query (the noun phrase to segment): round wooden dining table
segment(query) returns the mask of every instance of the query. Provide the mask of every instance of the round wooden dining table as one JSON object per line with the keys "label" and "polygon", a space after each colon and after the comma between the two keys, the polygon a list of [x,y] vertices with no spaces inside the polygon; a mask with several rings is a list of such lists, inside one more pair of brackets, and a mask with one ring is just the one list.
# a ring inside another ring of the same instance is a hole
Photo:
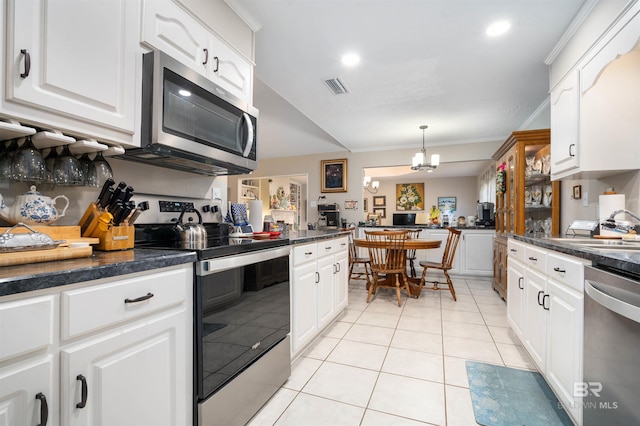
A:
{"label": "round wooden dining table", "polygon": [[[435,240],[423,239],[417,238],[419,239],[409,239],[405,240],[404,245],[405,250],[435,249],[440,247],[443,241],[439,240]],[[420,278],[407,277],[412,296],[418,297],[421,292]],[[368,241],[366,238],[357,238],[353,240],[356,247],[369,248],[378,247],[379,242]]]}

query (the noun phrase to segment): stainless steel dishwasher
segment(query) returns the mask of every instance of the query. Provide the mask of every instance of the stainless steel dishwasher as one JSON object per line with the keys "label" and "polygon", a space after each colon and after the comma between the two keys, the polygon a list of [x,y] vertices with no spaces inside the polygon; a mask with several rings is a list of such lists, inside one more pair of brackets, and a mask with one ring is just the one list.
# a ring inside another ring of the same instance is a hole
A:
{"label": "stainless steel dishwasher", "polygon": [[640,405],[637,398],[640,393],[640,277],[621,270],[605,267],[585,267],[584,325],[584,382],[576,385],[574,390],[578,396],[583,396],[583,421],[584,426],[599,425],[640,425]]}

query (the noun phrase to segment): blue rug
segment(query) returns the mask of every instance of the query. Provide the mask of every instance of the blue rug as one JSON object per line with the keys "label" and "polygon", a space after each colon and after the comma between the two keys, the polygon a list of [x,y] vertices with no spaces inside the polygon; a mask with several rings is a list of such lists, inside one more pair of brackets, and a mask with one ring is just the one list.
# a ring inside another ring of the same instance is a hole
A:
{"label": "blue rug", "polygon": [[478,424],[486,426],[503,426],[522,425],[531,426],[574,425],[570,419],[540,373],[476,362],[467,361],[466,366],[475,418]]}

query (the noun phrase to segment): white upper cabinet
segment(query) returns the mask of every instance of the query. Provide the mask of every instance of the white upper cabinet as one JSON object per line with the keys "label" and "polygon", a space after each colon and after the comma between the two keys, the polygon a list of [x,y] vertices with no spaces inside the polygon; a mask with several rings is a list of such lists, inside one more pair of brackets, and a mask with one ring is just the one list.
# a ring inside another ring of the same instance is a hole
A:
{"label": "white upper cabinet", "polygon": [[138,39],[139,6],[137,2],[126,0],[96,1],[66,0],[32,1],[8,0],[6,9],[7,37],[5,56],[6,90],[2,98],[3,108],[16,118],[83,135],[130,146],[135,145],[136,118],[140,104],[136,102],[141,88],[141,51]]}
{"label": "white upper cabinet", "polygon": [[248,106],[252,105],[252,78],[253,68],[252,64],[235,51],[182,8],[171,0],[145,0],[143,4],[143,17],[142,42],[153,48],[158,49],[200,73],[225,90],[245,102]]}
{"label": "white upper cabinet", "polygon": [[552,179],[558,179],[568,177],[597,178],[621,172],[640,168],[640,75],[640,3],[636,3],[627,10],[592,47],[587,54],[565,78],[552,90],[551,97]]}
{"label": "white upper cabinet", "polygon": [[577,70],[573,70],[551,91],[550,102],[551,116],[551,159],[552,165],[551,170],[552,180],[558,175],[576,168],[579,164],[578,158],[579,126],[579,74]]}

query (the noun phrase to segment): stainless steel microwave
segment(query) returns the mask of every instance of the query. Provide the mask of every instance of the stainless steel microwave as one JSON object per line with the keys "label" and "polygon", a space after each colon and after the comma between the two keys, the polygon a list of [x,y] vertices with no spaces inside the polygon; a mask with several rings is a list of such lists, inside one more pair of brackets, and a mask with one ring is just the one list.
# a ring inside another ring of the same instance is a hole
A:
{"label": "stainless steel microwave", "polygon": [[249,173],[257,168],[256,144],[257,110],[182,63],[159,51],[143,54],[142,111],[141,148],[128,149],[120,158],[194,173],[213,176]]}

